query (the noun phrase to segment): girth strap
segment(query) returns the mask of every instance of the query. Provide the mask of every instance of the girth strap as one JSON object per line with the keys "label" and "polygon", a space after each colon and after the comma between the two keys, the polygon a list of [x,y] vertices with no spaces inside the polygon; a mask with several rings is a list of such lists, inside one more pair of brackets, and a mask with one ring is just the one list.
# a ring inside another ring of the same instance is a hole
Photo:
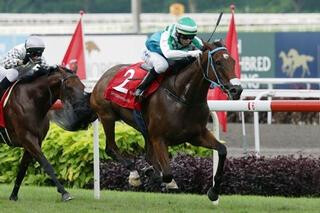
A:
{"label": "girth strap", "polygon": [[133,110],[133,114],[134,120],[136,123],[144,138],[147,144],[148,137],[148,133],[146,125],[142,115],[141,111],[135,110]]}
{"label": "girth strap", "polygon": [[8,133],[6,128],[0,128],[0,140],[5,143],[9,146],[14,146],[14,145],[11,140]]}

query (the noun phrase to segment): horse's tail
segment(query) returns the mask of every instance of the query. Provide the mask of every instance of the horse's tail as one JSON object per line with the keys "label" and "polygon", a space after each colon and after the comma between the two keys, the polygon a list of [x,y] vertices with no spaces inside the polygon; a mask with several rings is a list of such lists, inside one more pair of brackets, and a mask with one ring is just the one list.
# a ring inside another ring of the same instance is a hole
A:
{"label": "horse's tail", "polygon": [[75,131],[87,129],[91,123],[97,119],[98,117],[94,110],[90,107],[90,99],[91,93],[86,93],[83,99],[78,101],[77,103],[72,104],[68,103],[64,103],[63,109],[55,111],[50,113],[50,120],[54,121],[56,123],[62,128],[69,131]]}

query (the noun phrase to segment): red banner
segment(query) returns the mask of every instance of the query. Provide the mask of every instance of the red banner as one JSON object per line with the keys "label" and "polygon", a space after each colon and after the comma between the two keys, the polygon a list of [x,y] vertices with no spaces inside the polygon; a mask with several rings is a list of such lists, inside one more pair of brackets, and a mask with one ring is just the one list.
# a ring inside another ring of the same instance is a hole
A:
{"label": "red banner", "polygon": [[84,44],[83,34],[82,27],[82,14],[81,12],[81,16],[71,40],[62,62],[62,66],[63,65],[76,72],[80,79],[86,79],[85,59]]}
{"label": "red banner", "polygon": [[[235,72],[237,77],[240,78],[240,74],[241,74],[239,61],[238,48],[238,41],[235,22],[234,17],[234,5],[230,5],[231,11],[231,18],[229,26],[229,29],[226,36],[226,47],[228,50],[231,56],[234,58],[235,62]],[[208,93],[208,100],[227,100],[227,96],[220,88],[216,88],[214,89]],[[219,122],[222,127],[223,132],[227,132],[227,112],[217,112],[217,117],[218,115]]]}
{"label": "red banner", "polygon": [[229,26],[229,29],[226,36],[226,46],[229,52],[234,59],[235,61],[235,72],[237,77],[240,78],[241,73],[239,60],[238,47],[238,39],[237,35],[235,22],[234,17],[234,5],[232,5],[230,6],[231,10],[231,18]]}

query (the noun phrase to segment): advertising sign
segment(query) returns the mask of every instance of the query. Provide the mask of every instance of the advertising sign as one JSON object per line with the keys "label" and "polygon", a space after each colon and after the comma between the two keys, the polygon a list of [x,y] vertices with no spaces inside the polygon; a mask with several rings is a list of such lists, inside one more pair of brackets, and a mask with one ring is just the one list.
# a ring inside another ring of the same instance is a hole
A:
{"label": "advertising sign", "polygon": [[[86,63],[86,71],[87,79],[99,79],[102,74],[108,69],[113,66],[117,64],[126,64],[140,62],[141,60],[141,56],[147,36],[145,35],[128,35],[120,34],[118,35],[85,35],[84,39],[85,43]],[[70,36],[42,36],[47,46],[44,54],[49,64],[60,64],[63,58],[71,38],[71,34]]]}
{"label": "advertising sign", "polygon": [[[238,43],[240,59],[241,73],[241,78],[270,78],[274,76],[275,67],[274,60],[274,33],[238,33]],[[244,88],[250,88],[255,89],[260,88],[260,85],[257,83],[248,83]]]}
{"label": "advertising sign", "polygon": [[[275,57],[276,55],[276,70],[275,77],[286,78],[316,78],[320,76],[318,70],[319,66],[320,40],[320,32],[284,32],[275,34],[276,48]],[[290,87],[299,88],[303,88],[306,86],[303,84],[295,84]],[[315,85],[312,86],[315,88]]]}
{"label": "advertising sign", "polygon": [[[274,48],[275,44],[274,39],[274,33],[238,33],[238,47],[240,62],[241,74],[241,78],[270,78],[274,76],[275,69],[274,54]],[[249,83],[245,85],[243,84],[244,88],[251,88],[253,89],[262,87],[257,83]],[[220,33],[215,33],[213,38],[220,38],[225,39],[226,34]],[[199,36],[205,40],[209,39],[210,34],[199,34]]]}

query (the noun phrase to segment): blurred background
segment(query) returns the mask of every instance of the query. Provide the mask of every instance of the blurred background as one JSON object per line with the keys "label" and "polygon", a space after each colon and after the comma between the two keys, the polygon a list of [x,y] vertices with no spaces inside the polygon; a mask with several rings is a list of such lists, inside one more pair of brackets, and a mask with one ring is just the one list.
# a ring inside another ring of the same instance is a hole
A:
{"label": "blurred background", "polygon": [[[140,56],[146,39],[153,32],[164,29],[168,25],[174,23],[181,15],[187,15],[195,19],[198,25],[199,37],[205,40],[209,37],[213,30],[220,12],[225,12],[214,36],[215,39],[225,38],[231,18],[230,5],[235,4],[235,22],[238,35],[238,47],[242,79],[279,78],[292,78],[315,79],[319,78],[320,56],[320,1],[312,0],[305,1],[299,0],[257,0],[253,1],[245,0],[228,1],[224,0],[152,0],[120,0],[116,1],[106,0],[1,0],[0,4],[0,57],[15,45],[24,41],[29,34],[39,34],[44,40],[47,46],[44,54],[49,64],[60,64],[64,56],[80,17],[79,11],[85,12],[82,18],[84,36],[87,85],[91,88],[100,76],[110,67],[119,63],[133,63],[141,61]],[[274,113],[272,119],[273,125],[264,125],[267,121],[267,113],[260,113],[261,141],[261,146],[279,150],[278,144],[285,152],[289,146],[296,151],[302,150],[301,144],[306,145],[307,152],[319,152],[319,134],[317,130],[319,122],[319,113]],[[231,145],[241,151],[244,147],[248,150],[254,146],[254,131],[252,126],[247,126],[247,139],[245,145],[241,131],[241,125],[230,126],[228,132],[221,135],[229,141],[233,141]],[[319,89],[319,83],[295,83],[291,84],[273,84],[272,88],[287,89]],[[242,84],[248,89],[267,89],[270,85],[253,81]],[[241,119],[237,113],[228,113],[229,122],[239,123]],[[289,57],[297,65],[294,69],[286,70],[286,62]],[[297,125],[294,131],[287,132],[288,126],[278,126],[284,123]],[[247,122],[252,123],[253,119],[251,112],[245,113]],[[273,137],[275,132],[281,130],[279,137]]]}
{"label": "blurred background", "polygon": [[[171,0],[154,0],[156,1],[141,0],[141,8],[143,13],[168,13],[169,6],[174,3],[180,3],[185,5],[185,11],[189,13],[206,13],[219,12],[222,10],[228,10],[231,3],[237,5],[237,10],[241,13],[316,13],[320,11],[320,3],[316,0],[310,0],[306,1],[300,0],[285,0],[281,1],[273,0],[257,0],[253,1],[247,0],[181,0],[177,1]],[[37,0],[2,0],[0,4],[1,13],[76,13],[80,10],[84,10],[89,13],[130,13],[131,9],[130,4],[132,0],[119,0],[115,1],[107,0],[50,0],[45,1]]]}

